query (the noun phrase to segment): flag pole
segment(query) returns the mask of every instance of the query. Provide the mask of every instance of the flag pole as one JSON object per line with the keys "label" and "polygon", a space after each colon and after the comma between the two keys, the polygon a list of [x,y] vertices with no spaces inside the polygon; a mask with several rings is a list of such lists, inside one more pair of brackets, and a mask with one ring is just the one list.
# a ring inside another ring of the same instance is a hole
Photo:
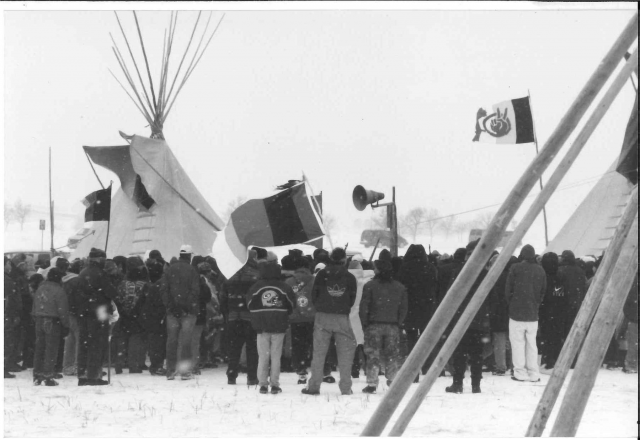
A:
{"label": "flag pole", "polygon": [[[107,231],[105,247],[105,254],[106,254],[108,246],[109,237],[110,225],[110,220],[111,212],[109,212],[109,219],[107,222]],[[109,189],[111,194],[111,190],[113,181],[110,181]]]}
{"label": "flag pole", "polygon": [[51,258],[53,258],[55,253],[54,244],[54,204],[52,198],[52,165],[51,167],[52,160],[52,156],[51,147],[49,147],[49,191],[50,213],[50,222],[51,244],[51,248],[50,252],[51,254]]}
{"label": "flag pole", "polygon": [[[531,102],[531,97],[529,89],[528,91],[529,103],[530,105],[532,118],[533,128],[534,142],[536,151],[536,155],[540,154],[539,153],[536,130],[535,127],[534,114]],[[547,220],[546,205],[544,205],[542,209],[544,223],[545,241],[545,246],[548,246],[549,241],[548,236],[548,225]],[[541,192],[543,189],[542,176],[541,174],[539,181]]]}

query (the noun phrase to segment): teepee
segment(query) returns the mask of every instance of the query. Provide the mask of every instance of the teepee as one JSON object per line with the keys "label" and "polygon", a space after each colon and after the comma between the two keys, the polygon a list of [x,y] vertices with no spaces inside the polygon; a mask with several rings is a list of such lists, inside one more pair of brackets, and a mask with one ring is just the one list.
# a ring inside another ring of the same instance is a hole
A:
{"label": "teepee", "polygon": [[[148,78],[146,84],[141,69],[142,63],[136,61],[117,13],[116,17],[133,65],[131,71],[112,35],[113,51],[125,77],[129,90],[112,74],[146,119],[151,129],[151,137],[120,135],[127,141],[127,145],[100,147],[83,146],[84,150],[90,161],[115,173],[120,181],[120,188],[112,195],[110,222],[103,221],[86,223],[80,236],[69,243],[74,249],[72,258],[87,256],[92,246],[104,249],[107,242],[107,257],[136,255],[141,256],[151,250],[158,250],[166,257],[177,255],[181,245],[190,244],[195,254],[206,255],[211,252],[216,233],[224,228],[224,223],[199,192],[177,160],[164,138],[163,130],[164,124],[178,94],[197,65],[221,23],[222,17],[203,47],[211,19],[211,14],[189,63],[185,63],[201,18],[199,13],[186,49],[171,80],[169,70],[178,13],[171,13],[169,28],[165,35],[159,85],[156,89],[152,80],[145,47],[136,13],[133,12]],[[137,83],[131,72],[136,72]]]}
{"label": "teepee", "polygon": [[616,159],[575,211],[547,247],[545,252],[554,252],[559,254],[566,250],[572,250],[576,256],[592,256],[599,257],[607,248],[613,236],[623,212],[629,200],[633,186],[624,176],[615,171],[619,160]]}

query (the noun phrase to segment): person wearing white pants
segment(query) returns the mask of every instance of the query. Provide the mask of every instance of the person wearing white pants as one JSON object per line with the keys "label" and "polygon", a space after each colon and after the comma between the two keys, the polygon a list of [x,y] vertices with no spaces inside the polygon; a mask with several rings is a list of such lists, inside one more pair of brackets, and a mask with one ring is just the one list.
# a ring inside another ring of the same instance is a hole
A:
{"label": "person wearing white pants", "polygon": [[526,244],[522,249],[519,257],[520,263],[512,265],[508,275],[505,290],[506,299],[509,306],[509,336],[512,352],[512,360],[514,367],[513,380],[539,382],[538,352],[536,342],[536,338],[538,326],[538,311],[546,289],[546,274],[544,270],[536,261],[534,248]]}
{"label": "person wearing white pants", "polygon": [[536,342],[536,338],[538,327],[538,321],[532,322],[516,321],[510,318],[509,323],[509,337],[512,349],[512,361],[514,368],[514,379],[521,381],[530,381],[535,382],[539,381],[538,352]]}

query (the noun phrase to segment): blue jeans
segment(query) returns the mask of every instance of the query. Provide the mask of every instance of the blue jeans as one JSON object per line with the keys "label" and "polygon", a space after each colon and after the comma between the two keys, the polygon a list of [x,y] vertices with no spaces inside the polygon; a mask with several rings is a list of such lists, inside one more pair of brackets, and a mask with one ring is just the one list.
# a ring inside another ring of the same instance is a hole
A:
{"label": "blue jeans", "polygon": [[191,342],[196,320],[196,315],[187,315],[181,318],[177,318],[171,315],[167,315],[167,343],[166,347],[167,373],[168,376],[175,374],[178,366],[180,374],[191,372],[192,368],[192,355]]}

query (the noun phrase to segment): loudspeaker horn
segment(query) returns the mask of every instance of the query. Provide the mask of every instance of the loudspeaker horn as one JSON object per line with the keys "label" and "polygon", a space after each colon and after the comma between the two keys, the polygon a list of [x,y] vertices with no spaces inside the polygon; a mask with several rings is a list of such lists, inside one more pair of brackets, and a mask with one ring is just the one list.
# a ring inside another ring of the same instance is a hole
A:
{"label": "loudspeaker horn", "polygon": [[385,195],[383,193],[370,190],[366,190],[363,186],[359,185],[354,188],[352,197],[354,206],[360,211],[362,211],[369,205],[377,202],[380,200],[384,199]]}

